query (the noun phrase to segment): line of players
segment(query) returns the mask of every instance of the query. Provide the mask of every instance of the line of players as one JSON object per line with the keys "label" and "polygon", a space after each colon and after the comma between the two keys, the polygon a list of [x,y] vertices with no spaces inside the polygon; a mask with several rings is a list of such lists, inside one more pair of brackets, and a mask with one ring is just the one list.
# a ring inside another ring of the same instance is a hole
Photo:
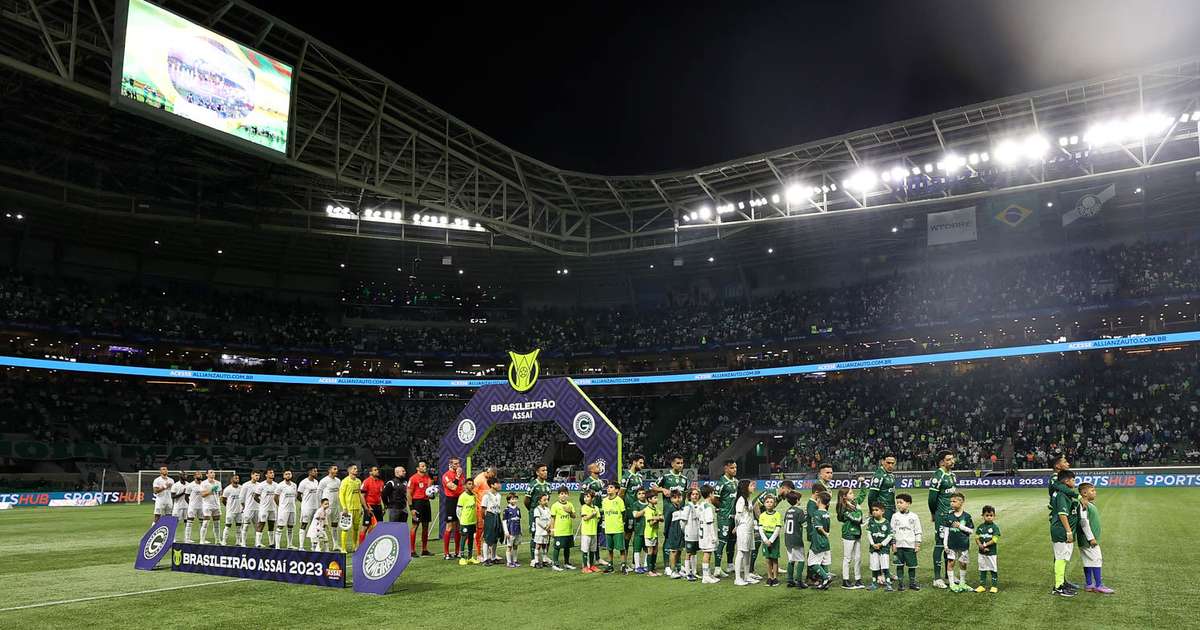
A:
{"label": "line of players", "polygon": [[[154,521],[165,515],[173,515],[184,523],[184,543],[193,543],[193,523],[199,520],[199,544],[207,544],[210,525],[214,544],[226,545],[232,530],[237,546],[248,546],[248,534],[253,530],[255,547],[274,547],[278,549],[305,549],[306,539],[313,550],[340,550],[339,537],[334,535],[338,514],[339,492],[342,481],[338,476],[338,466],[331,466],[324,478],[318,478],[318,468],[312,467],[298,484],[294,482],[292,470],[283,470],[281,481],[276,481],[276,470],[252,471],[248,482],[242,483],[237,473],[231,477],[229,485],[223,488],[214,471],[195,471],[192,480],[186,481],[181,473],[174,480],[164,465],[153,482]],[[220,528],[224,510],[224,529]]]}

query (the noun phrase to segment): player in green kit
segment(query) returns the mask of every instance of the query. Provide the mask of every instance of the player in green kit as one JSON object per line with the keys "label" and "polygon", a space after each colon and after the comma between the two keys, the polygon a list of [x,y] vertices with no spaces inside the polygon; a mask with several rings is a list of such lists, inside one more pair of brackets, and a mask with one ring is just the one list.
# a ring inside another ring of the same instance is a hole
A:
{"label": "player in green kit", "polygon": [[[1052,467],[1052,472],[1047,482],[1048,492],[1048,509],[1052,516],[1054,511],[1053,500],[1056,493],[1062,493],[1072,498],[1078,500],[1080,496],[1076,488],[1067,486],[1058,481],[1057,474],[1063,470],[1069,470],[1071,465],[1064,452],[1056,452],[1051,455],[1050,460]],[[1070,589],[1078,591],[1079,586],[1069,581],[1064,581],[1065,585]]]}
{"label": "player in green kit", "polygon": [[[683,495],[690,486],[690,480],[683,474],[684,462],[682,456],[676,455],[670,458],[671,472],[664,475],[655,483],[651,487],[651,491],[661,495],[662,514],[664,530],[669,534],[672,521],[672,515],[676,507],[670,500],[672,491],[678,490]],[[670,555],[672,541],[669,536],[663,536],[664,540],[660,546],[662,550],[664,568],[671,568]]]}
{"label": "player in green kit", "polygon": [[[1072,597],[1077,594],[1077,590],[1066,585],[1065,580],[1066,565],[1072,558],[1074,547],[1074,533],[1079,526],[1080,512],[1080,502],[1077,491],[1074,496],[1063,492],[1056,492],[1051,501],[1053,509],[1050,516],[1050,532],[1054,556],[1055,587],[1052,594],[1065,597]],[[1064,469],[1059,471],[1055,478],[1057,482],[1073,490],[1075,486],[1075,477],[1073,472]]]}
{"label": "player in green kit", "polygon": [[[640,537],[633,536],[635,521],[634,511],[642,509],[637,506],[637,491],[643,488],[644,478],[640,471],[644,468],[645,462],[644,457],[640,454],[632,454],[630,468],[623,481],[619,493],[626,505],[626,512],[623,518],[626,548],[627,556],[632,546],[635,571],[642,566],[639,561],[641,544]],[[640,503],[644,506],[644,498]]]}
{"label": "player in green kit", "polygon": [[944,577],[948,568],[944,565],[946,532],[949,522],[948,518],[952,510],[950,502],[951,496],[957,492],[957,476],[952,472],[955,462],[955,455],[948,450],[939,451],[936,458],[939,466],[929,483],[928,504],[935,529],[935,539],[933,552],[934,572],[934,587],[944,589],[948,587]]}
{"label": "player in green kit", "polygon": [[[756,497],[754,501],[754,515],[756,519],[765,509],[765,505],[766,499],[771,498],[775,499],[776,505],[781,514],[783,513],[783,498],[790,492],[794,490],[794,483],[789,480],[785,480],[780,483],[778,490],[765,490]],[[753,551],[751,553],[750,567],[751,575],[755,575],[755,570],[761,544],[762,541],[756,537]]]}
{"label": "player in green kit", "polygon": [[605,568],[604,573],[614,573],[613,565],[615,561],[614,552],[619,550],[621,557],[621,569],[623,574],[629,573],[624,541],[624,526],[623,517],[625,510],[625,503],[618,494],[617,483],[609,482],[606,488],[607,494],[602,502],[603,524],[609,556],[609,566]]}
{"label": "player in green kit", "polygon": [[867,489],[866,493],[860,497],[859,503],[869,507],[877,502],[884,506],[884,519],[889,522],[895,511],[895,478],[893,473],[896,466],[896,457],[888,452],[881,460]]}
{"label": "player in green kit", "polygon": [[[724,554],[726,562],[731,564],[733,560],[733,555],[736,545],[736,534],[733,524],[734,508],[737,497],[737,462],[731,459],[724,462],[724,475],[718,480],[716,489],[718,500],[717,523],[718,543],[714,559],[714,576],[718,578],[728,576],[721,568],[721,559]],[[754,569],[753,563],[750,568],[752,574]]]}
{"label": "player in green kit", "polygon": [[[995,509],[990,505],[985,505],[982,510],[981,515],[984,521],[975,531],[978,543],[978,550],[977,555],[980,578],[980,585],[975,589],[978,594],[989,590],[992,594],[998,592],[998,580],[997,547],[1001,537],[1000,527],[995,522]],[[990,572],[992,587],[988,589],[985,584]]]}
{"label": "player in green kit", "polygon": [[[534,536],[531,533],[535,531],[534,514],[534,508],[539,505],[540,497],[545,496],[549,497],[551,493],[551,486],[547,479],[548,469],[545,464],[539,464],[536,469],[536,476],[531,482],[525,498],[525,506],[529,515],[531,537],[530,546],[531,558],[536,558],[535,550],[536,546],[533,540]],[[531,560],[530,566],[534,567],[537,561]]]}
{"label": "player in green kit", "polygon": [[787,508],[784,513],[783,523],[784,531],[783,539],[787,562],[787,588],[808,588],[801,569],[806,566],[804,544],[804,530],[806,519],[806,513],[798,504],[801,497],[799,492],[792,491],[783,495],[786,502]]}

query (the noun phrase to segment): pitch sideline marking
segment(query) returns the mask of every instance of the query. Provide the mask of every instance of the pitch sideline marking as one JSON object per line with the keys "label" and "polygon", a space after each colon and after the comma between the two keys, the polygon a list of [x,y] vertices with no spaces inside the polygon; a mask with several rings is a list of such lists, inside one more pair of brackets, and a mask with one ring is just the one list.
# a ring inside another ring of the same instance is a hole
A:
{"label": "pitch sideline marking", "polygon": [[234,579],[208,582],[144,590],[135,592],[113,594],[31,604],[5,608],[0,608],[0,613],[28,609],[76,603],[145,594],[185,589],[212,585],[223,584],[245,581],[250,578],[236,578]]}

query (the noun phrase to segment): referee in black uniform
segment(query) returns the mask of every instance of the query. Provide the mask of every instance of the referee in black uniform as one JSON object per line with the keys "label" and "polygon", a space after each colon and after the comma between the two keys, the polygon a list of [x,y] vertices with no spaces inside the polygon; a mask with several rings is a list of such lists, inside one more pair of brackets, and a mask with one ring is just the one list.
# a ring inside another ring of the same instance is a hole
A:
{"label": "referee in black uniform", "polygon": [[407,505],[407,482],[406,471],[403,466],[396,466],[394,470],[394,478],[385,483],[382,493],[382,501],[385,507],[388,522],[407,522],[408,518]]}

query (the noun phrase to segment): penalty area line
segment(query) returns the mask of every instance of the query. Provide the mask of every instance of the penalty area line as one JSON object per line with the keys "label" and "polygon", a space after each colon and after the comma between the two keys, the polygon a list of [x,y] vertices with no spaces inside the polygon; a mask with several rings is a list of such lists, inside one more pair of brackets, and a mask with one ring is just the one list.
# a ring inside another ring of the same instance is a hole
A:
{"label": "penalty area line", "polygon": [[132,592],[88,597],[31,604],[12,607],[0,608],[0,613],[45,607],[116,598],[185,589],[244,581],[250,578],[235,578],[233,579],[216,581],[144,590]]}

